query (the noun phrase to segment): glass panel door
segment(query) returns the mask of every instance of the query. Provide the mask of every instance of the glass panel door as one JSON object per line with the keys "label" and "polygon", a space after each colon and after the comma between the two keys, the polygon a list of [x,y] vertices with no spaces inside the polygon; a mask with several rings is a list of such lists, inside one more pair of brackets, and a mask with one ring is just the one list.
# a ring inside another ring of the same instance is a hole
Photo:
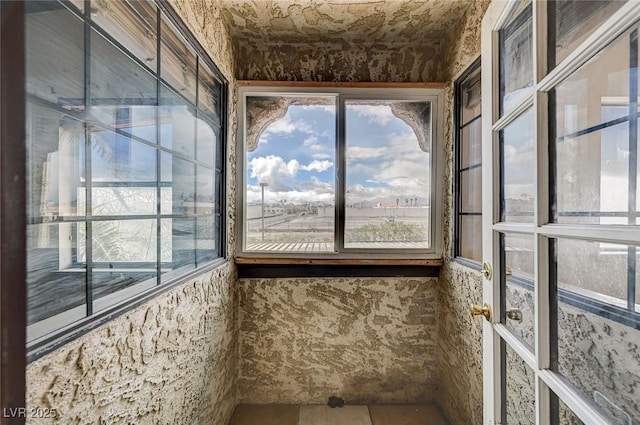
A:
{"label": "glass panel door", "polygon": [[487,313],[483,330],[484,424],[584,425],[640,425],[640,299],[639,282],[640,233],[639,112],[640,2],[567,0],[543,2],[518,1],[492,2],[483,20],[482,51],[483,133],[482,137],[484,310],[474,309],[474,313]]}

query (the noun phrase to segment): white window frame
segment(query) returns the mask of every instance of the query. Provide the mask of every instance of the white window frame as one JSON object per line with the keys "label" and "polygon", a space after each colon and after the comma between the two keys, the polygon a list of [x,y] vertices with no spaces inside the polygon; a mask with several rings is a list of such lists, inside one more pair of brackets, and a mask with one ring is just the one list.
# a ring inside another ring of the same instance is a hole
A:
{"label": "white window frame", "polygon": [[[237,256],[249,258],[303,258],[316,259],[339,258],[347,259],[376,258],[399,258],[438,259],[442,258],[443,242],[442,221],[443,207],[443,182],[444,156],[443,152],[445,91],[439,83],[429,84],[394,84],[393,87],[383,88],[365,83],[359,84],[350,84],[348,88],[340,84],[290,85],[248,82],[238,82],[237,95],[237,113],[239,126],[236,143],[237,161],[237,190],[236,199],[238,226],[236,226]],[[247,132],[246,123],[246,98],[253,96],[330,96],[336,98],[336,133],[335,230],[334,251],[324,252],[246,251],[245,246],[246,182],[246,172],[247,168],[245,142]],[[344,102],[351,99],[415,101],[430,101],[432,106],[432,135],[430,161],[431,190],[429,195],[431,208],[429,225],[431,245],[429,249],[364,249],[344,248],[344,223],[340,213],[344,203],[344,194],[340,187],[339,177],[341,168],[345,167],[345,161],[338,152],[341,145],[345,147],[345,127]],[[437,87],[426,87],[432,85]]]}

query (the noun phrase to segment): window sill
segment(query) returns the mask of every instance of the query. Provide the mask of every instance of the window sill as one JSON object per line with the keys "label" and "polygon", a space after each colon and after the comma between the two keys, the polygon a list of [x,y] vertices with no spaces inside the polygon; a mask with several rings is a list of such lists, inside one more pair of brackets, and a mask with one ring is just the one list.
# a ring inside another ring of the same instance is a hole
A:
{"label": "window sill", "polygon": [[438,277],[440,268],[443,264],[443,259],[319,259],[297,258],[243,258],[235,258],[235,262],[238,267],[238,275],[239,279],[254,278],[307,278],[312,277],[329,278],[352,277]]}

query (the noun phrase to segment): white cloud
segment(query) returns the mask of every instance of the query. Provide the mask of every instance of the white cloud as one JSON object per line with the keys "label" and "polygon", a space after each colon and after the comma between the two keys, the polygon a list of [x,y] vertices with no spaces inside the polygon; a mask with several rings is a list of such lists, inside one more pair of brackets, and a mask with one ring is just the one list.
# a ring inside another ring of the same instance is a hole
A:
{"label": "white cloud", "polygon": [[284,181],[295,176],[300,168],[299,162],[294,159],[286,162],[280,156],[268,155],[270,156],[253,158],[249,163],[250,176],[257,179],[258,181],[267,183],[271,188],[270,190],[276,191],[289,189]]}
{"label": "white cloud", "polygon": [[376,123],[383,126],[387,125],[391,120],[395,117],[392,112],[390,106],[386,105],[374,105],[354,104],[347,106],[351,109],[355,111],[358,116],[367,118],[369,123]]}
{"label": "white cloud", "polygon": [[303,170],[308,171],[312,171],[323,172],[329,169],[333,166],[333,162],[326,160],[319,161],[317,160],[313,160],[309,165],[299,167]]}
{"label": "white cloud", "polygon": [[385,153],[387,151],[387,147],[377,147],[377,148],[357,146],[353,146],[347,148],[346,158],[348,162],[365,159],[376,158],[381,158]]}
{"label": "white cloud", "polygon": [[302,120],[292,121],[290,115],[286,114],[284,117],[270,124],[264,132],[264,134],[275,134],[280,135],[287,134],[291,134],[297,131],[303,132],[308,134],[312,134],[313,130],[309,124]]}

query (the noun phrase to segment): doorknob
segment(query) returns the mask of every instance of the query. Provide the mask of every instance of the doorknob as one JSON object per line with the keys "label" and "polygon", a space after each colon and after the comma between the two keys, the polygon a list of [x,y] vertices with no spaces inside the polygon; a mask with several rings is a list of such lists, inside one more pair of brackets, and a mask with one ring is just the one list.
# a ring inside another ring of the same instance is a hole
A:
{"label": "doorknob", "polygon": [[486,303],[482,306],[482,307],[478,305],[472,304],[470,310],[471,315],[476,316],[484,316],[486,320],[490,322],[491,320],[492,314],[490,306]]}
{"label": "doorknob", "polygon": [[482,273],[485,279],[490,280],[491,280],[492,276],[492,269],[490,264],[484,261],[482,269]]}

